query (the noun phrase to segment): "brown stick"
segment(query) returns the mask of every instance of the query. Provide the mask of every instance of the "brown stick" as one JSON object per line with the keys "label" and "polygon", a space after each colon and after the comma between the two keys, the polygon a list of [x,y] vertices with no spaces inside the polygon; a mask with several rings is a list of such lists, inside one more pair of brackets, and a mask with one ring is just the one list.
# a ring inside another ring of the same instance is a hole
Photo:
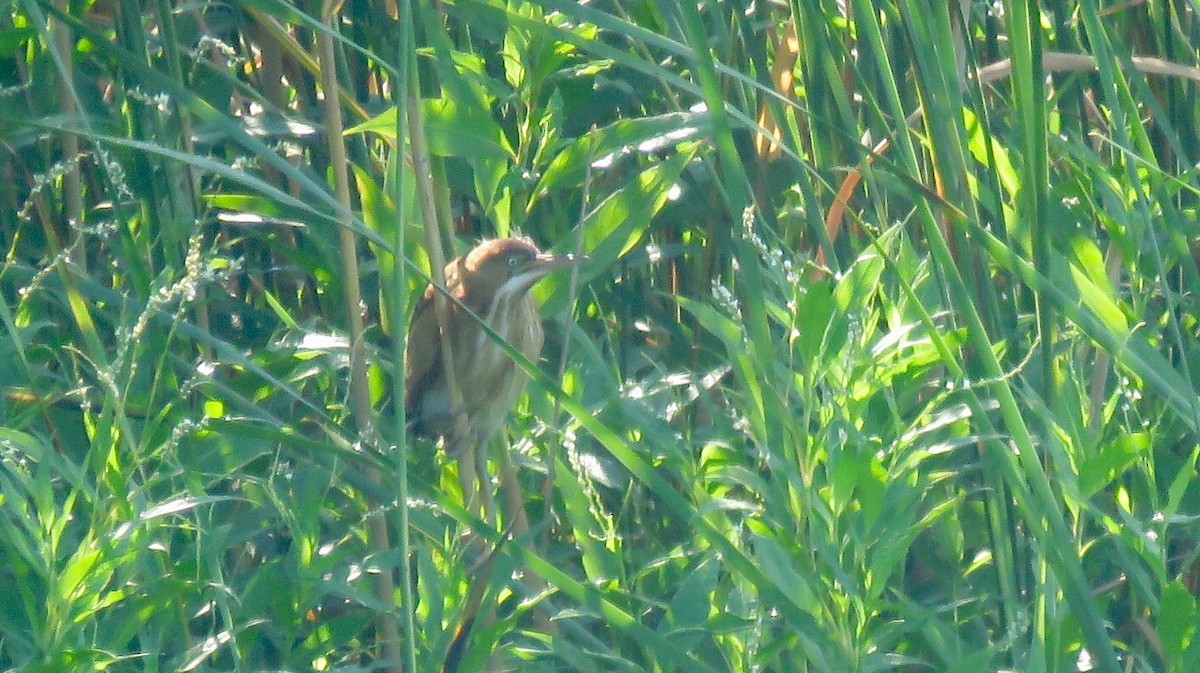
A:
{"label": "brown stick", "polygon": [[[367,376],[366,357],[357,254],[357,243],[352,227],[347,153],[345,148],[333,34],[337,27],[336,15],[339,4],[328,1],[323,8],[322,18],[329,30],[317,33],[317,40],[326,112],[327,136],[337,200],[342,207],[339,217],[340,256],[344,274],[344,298],[347,305],[349,327],[351,372],[349,385],[354,419],[359,437],[369,445],[375,445],[373,415]],[[376,619],[378,636],[389,673],[402,673],[399,630],[396,619],[390,612],[380,612]],[[380,512],[368,518],[370,548],[374,554],[383,555],[390,549],[389,532],[386,520]],[[378,599],[385,605],[393,606],[395,589],[392,572],[374,572],[375,588]],[[382,482],[379,472],[368,468],[368,478],[377,483]]]}

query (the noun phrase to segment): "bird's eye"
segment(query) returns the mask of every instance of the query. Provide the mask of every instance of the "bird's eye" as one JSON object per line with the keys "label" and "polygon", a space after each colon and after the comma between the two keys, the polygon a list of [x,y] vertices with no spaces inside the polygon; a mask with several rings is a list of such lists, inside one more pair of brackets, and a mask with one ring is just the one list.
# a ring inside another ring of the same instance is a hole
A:
{"label": "bird's eye", "polygon": [[519,259],[516,257],[510,257],[508,260],[508,265],[511,269],[515,269],[519,263]]}

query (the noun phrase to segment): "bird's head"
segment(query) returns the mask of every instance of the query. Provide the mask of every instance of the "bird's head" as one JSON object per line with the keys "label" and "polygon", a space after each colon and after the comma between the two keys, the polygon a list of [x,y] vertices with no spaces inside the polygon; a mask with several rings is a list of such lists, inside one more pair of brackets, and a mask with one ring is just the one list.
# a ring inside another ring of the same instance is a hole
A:
{"label": "bird's head", "polygon": [[469,293],[495,297],[519,295],[526,292],[539,280],[555,270],[571,266],[586,261],[587,257],[572,254],[556,255],[543,253],[528,239],[508,238],[483,241],[466,255],[464,277]]}

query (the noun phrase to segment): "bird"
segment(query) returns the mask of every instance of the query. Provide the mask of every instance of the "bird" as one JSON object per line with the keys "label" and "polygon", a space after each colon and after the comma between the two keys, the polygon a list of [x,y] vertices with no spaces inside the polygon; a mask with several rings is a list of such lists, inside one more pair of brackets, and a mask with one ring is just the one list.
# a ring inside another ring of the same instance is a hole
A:
{"label": "bird", "polygon": [[[535,283],[554,271],[580,264],[587,256],[569,254],[555,255],[542,252],[526,237],[483,240],[468,253],[449,262],[444,269],[445,288],[456,301],[446,301],[447,336],[452,352],[455,378],[462,397],[462,409],[452,409],[434,300],[437,290],[432,284],[426,288],[410,322],[405,361],[405,407],[413,435],[446,440],[448,454],[452,443],[482,445],[496,435],[523,392],[528,376],[467,311],[470,311],[529,360],[537,361],[545,338],[537,303],[530,291]],[[456,432],[465,432],[466,437],[455,437]]]}
{"label": "bird", "polygon": [[[447,457],[457,460],[464,505],[472,509],[479,494],[487,520],[495,522],[495,509],[489,489],[476,479],[486,471],[486,453],[481,450],[501,430],[506,416],[518,401],[528,380],[527,374],[479,323],[479,319],[529,361],[537,361],[545,339],[537,303],[530,291],[535,283],[556,270],[571,267],[588,260],[584,255],[542,253],[532,241],[521,237],[484,240],[467,253],[447,264],[444,270],[445,288],[455,301],[446,301],[446,338],[452,352],[453,375],[461,395],[461,408],[453,409],[435,300],[438,290],[431,284],[425,289],[411,320],[405,352],[405,407],[411,434],[443,440]],[[511,530],[518,536],[527,536],[530,529],[518,480],[507,460],[496,460]],[[443,673],[456,671],[483,598],[484,582],[474,583],[460,627],[446,655]]]}

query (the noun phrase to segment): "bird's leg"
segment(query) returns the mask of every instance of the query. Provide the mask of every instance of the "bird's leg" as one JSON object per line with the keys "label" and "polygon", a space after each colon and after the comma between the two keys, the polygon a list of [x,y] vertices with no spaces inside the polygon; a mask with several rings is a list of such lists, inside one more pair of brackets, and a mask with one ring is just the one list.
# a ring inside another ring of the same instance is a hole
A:
{"label": "bird's leg", "polygon": [[477,439],[474,435],[467,412],[461,406],[450,403],[440,410],[448,416],[449,428],[444,429],[444,434],[446,441],[447,452],[451,457],[458,458],[466,454],[475,446]]}
{"label": "bird's leg", "polygon": [[493,528],[498,526],[496,503],[492,487],[492,482],[488,469],[488,453],[495,445],[495,441],[489,441],[477,447],[475,454],[477,476],[479,480],[483,517]]}
{"label": "bird's leg", "polygon": [[458,461],[458,473],[464,508],[472,512],[476,511],[479,480],[477,470],[478,441],[470,429],[466,414],[460,409],[451,409],[452,428],[446,439],[447,456]]}
{"label": "bird's leg", "polygon": [[505,508],[505,526],[511,531],[513,538],[522,538],[529,534],[530,526],[525,509],[525,499],[522,488],[508,453],[510,448],[506,442],[501,442],[496,457],[500,486]]}
{"label": "bird's leg", "polygon": [[473,457],[474,450],[463,451],[458,460],[458,473],[464,508],[468,511],[474,513],[478,498],[476,463]]}

